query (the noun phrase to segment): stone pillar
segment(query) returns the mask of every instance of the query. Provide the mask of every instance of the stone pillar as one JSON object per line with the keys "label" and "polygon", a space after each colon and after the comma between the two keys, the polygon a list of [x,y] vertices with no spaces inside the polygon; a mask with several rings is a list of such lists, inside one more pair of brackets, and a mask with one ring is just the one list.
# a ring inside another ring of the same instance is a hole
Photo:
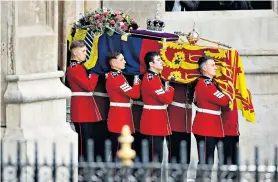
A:
{"label": "stone pillar", "polygon": [[[6,86],[5,82],[5,78],[4,75],[6,75],[6,70],[5,68],[7,67],[5,63],[7,62],[3,61],[6,58],[7,54],[4,54],[7,52],[5,42],[4,44],[4,40],[6,42],[7,37],[5,36],[6,37],[2,36],[7,32],[2,30],[6,30],[7,24],[3,24],[1,20],[0,43],[1,41],[1,65],[0,84],[0,89],[1,93],[0,100],[0,104],[1,108],[0,109],[0,119],[1,123],[0,136],[2,139],[4,132],[6,123],[5,116],[6,115],[5,112],[6,111],[3,99],[4,99],[4,94]],[[2,13],[0,13],[0,19],[4,18],[4,15],[7,13],[3,10],[2,9],[2,3],[4,4],[2,1],[0,4],[0,8]]]}
{"label": "stone pillar", "polygon": [[85,0],[78,0],[80,1],[75,1],[76,9],[75,13],[76,11],[76,20],[80,19],[80,17],[81,19],[83,14],[84,16],[84,8]]}
{"label": "stone pillar", "polygon": [[[22,161],[28,159],[30,163],[34,162],[34,142],[38,141],[38,155],[39,163],[42,163],[45,159],[48,164],[52,164],[52,146],[55,141],[56,145],[56,162],[68,164],[70,160],[70,144],[73,144],[73,159],[74,165],[77,165],[77,134],[71,130],[70,126],[66,121],[66,99],[70,97],[70,90],[63,85],[59,78],[65,74],[61,71],[57,71],[58,49],[58,1],[9,1],[2,4],[1,10],[6,12],[6,16],[1,18],[1,25],[7,24],[6,29],[1,31],[6,31],[4,43],[7,50],[7,55],[1,64],[6,63],[6,67],[1,67],[2,71],[6,72],[5,78],[7,85],[4,95],[4,101],[6,105],[6,130],[3,138],[4,160],[9,154],[14,162],[16,158],[16,146],[15,141],[20,141],[22,144]],[[65,179],[60,179],[57,181],[68,181],[68,175],[65,173]],[[51,176],[51,169],[43,175]],[[75,180],[77,182],[77,170],[74,170]],[[22,181],[29,181],[27,177]]]}
{"label": "stone pillar", "polygon": [[65,72],[66,71],[67,55],[67,39],[73,25],[76,21],[76,2],[72,1],[60,1],[58,2],[59,4],[59,16],[58,20],[59,24],[58,31],[58,44],[59,42],[58,51],[58,64],[60,69]]}

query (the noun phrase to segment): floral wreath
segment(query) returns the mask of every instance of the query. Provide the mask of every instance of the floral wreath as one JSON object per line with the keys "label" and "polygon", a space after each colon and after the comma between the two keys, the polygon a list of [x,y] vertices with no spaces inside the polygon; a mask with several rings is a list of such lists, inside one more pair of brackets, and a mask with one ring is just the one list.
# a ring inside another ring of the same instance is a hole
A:
{"label": "floral wreath", "polygon": [[74,27],[81,29],[85,29],[89,30],[93,33],[95,33],[100,32],[101,34],[105,32],[110,36],[114,34],[114,32],[118,33],[123,34],[127,32],[132,29],[135,30],[139,27],[135,19],[133,19],[126,14],[120,11],[112,11],[111,9],[105,8],[100,9],[100,8],[93,11],[89,11],[84,14],[84,16],[75,23]]}

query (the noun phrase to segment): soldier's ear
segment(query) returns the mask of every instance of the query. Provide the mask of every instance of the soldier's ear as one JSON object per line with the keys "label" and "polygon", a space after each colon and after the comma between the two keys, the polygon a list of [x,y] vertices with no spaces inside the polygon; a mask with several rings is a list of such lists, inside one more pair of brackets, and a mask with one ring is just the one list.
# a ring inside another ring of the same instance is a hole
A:
{"label": "soldier's ear", "polygon": [[111,59],[109,62],[109,63],[111,67],[115,67],[115,59]]}
{"label": "soldier's ear", "polygon": [[202,66],[202,70],[207,71],[207,64],[205,64]]}

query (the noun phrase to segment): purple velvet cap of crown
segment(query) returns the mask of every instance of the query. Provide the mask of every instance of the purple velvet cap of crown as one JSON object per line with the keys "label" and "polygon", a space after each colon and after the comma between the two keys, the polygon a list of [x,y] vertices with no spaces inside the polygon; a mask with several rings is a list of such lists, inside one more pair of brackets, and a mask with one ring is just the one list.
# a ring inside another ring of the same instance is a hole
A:
{"label": "purple velvet cap of crown", "polygon": [[146,30],[130,30],[130,33],[132,33],[136,34],[140,36],[140,35],[144,38],[149,36],[153,36],[161,39],[163,38],[170,39],[172,41],[178,40],[179,38],[179,36],[175,34],[172,33],[158,32]]}

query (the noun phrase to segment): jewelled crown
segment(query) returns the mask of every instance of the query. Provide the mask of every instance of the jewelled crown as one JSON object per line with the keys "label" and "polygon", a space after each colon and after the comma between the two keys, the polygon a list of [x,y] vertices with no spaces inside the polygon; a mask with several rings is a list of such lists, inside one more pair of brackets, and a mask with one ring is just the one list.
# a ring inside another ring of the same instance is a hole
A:
{"label": "jewelled crown", "polygon": [[165,28],[165,24],[164,22],[157,19],[148,19],[147,22],[147,28],[148,30],[159,31],[163,31],[164,26]]}

